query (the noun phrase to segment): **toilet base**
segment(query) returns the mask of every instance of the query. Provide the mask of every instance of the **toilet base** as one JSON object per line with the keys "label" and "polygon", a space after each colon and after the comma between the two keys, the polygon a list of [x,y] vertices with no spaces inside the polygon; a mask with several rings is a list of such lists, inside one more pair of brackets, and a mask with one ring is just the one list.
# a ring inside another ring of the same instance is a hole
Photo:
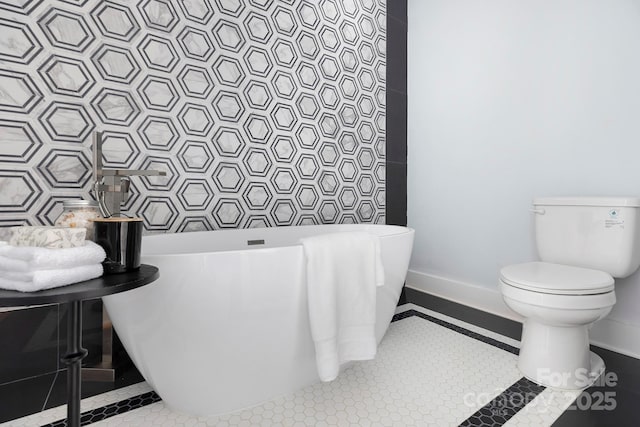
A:
{"label": "toilet base", "polygon": [[601,357],[589,350],[588,325],[575,326],[552,326],[540,323],[529,318],[524,323],[518,367],[525,377],[538,384],[553,388],[573,390],[586,388],[595,382],[604,371],[605,365]]}

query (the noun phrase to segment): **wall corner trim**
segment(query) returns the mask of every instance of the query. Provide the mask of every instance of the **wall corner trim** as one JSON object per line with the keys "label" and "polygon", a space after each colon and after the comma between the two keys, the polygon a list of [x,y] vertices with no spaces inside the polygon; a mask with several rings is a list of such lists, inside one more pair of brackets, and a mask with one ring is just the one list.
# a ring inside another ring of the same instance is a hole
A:
{"label": "wall corner trim", "polygon": [[[406,286],[417,291],[427,293],[515,321],[522,322],[523,318],[512,312],[504,303],[496,285],[496,290],[482,286],[453,279],[413,270],[409,270],[406,280]],[[636,325],[609,318],[604,318],[594,324],[590,331],[590,340],[592,344],[621,354],[640,359],[640,341],[632,338],[640,336],[640,325]]]}

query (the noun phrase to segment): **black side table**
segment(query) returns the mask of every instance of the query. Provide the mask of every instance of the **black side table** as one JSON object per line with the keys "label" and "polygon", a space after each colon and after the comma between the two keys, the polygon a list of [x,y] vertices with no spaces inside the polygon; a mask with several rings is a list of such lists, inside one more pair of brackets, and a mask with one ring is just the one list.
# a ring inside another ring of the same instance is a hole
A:
{"label": "black side table", "polygon": [[14,291],[0,290],[0,306],[24,306],[45,304],[66,303],[68,307],[68,322],[67,351],[61,361],[68,366],[67,379],[67,427],[80,427],[81,377],[81,363],[87,354],[87,350],[82,348],[82,301],[127,291],[149,284],[159,278],[159,272],[157,267],[142,264],[138,271],[109,275],[62,287],[35,292],[25,293]]}

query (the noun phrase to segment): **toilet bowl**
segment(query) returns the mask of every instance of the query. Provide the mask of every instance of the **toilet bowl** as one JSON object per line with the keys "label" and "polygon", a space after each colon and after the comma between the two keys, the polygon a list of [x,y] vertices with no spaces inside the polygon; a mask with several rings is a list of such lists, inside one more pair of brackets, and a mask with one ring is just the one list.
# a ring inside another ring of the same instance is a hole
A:
{"label": "toilet bowl", "polygon": [[524,318],[518,367],[525,377],[539,384],[554,388],[567,389],[582,389],[592,384],[604,372],[604,364],[601,358],[589,350],[589,328],[593,323],[607,315],[615,303],[614,280],[610,274],[602,271],[544,262],[532,262],[504,267],[500,273],[500,286],[505,304]]}

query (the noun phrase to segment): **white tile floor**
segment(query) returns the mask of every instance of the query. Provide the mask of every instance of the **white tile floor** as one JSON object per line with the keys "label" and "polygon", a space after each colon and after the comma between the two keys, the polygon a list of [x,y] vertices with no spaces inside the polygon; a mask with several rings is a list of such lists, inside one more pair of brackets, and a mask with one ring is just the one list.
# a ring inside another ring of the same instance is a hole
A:
{"label": "white tile floor", "polygon": [[[358,363],[348,369],[335,381],[313,385],[288,396],[284,396],[258,406],[234,413],[212,418],[202,418],[174,412],[159,402],[94,423],[95,427],[114,426],[393,426],[456,426],[522,377],[516,366],[518,356],[415,316],[392,323],[380,346],[376,360]],[[571,404],[577,393],[570,394],[545,390],[539,397],[516,414],[506,425],[512,426],[549,426]],[[144,383],[83,400],[82,411],[92,409],[149,391],[148,386]],[[413,309],[517,347],[519,342],[414,305],[405,305],[401,309]],[[3,424],[12,427],[37,426],[64,418],[65,406]]]}

